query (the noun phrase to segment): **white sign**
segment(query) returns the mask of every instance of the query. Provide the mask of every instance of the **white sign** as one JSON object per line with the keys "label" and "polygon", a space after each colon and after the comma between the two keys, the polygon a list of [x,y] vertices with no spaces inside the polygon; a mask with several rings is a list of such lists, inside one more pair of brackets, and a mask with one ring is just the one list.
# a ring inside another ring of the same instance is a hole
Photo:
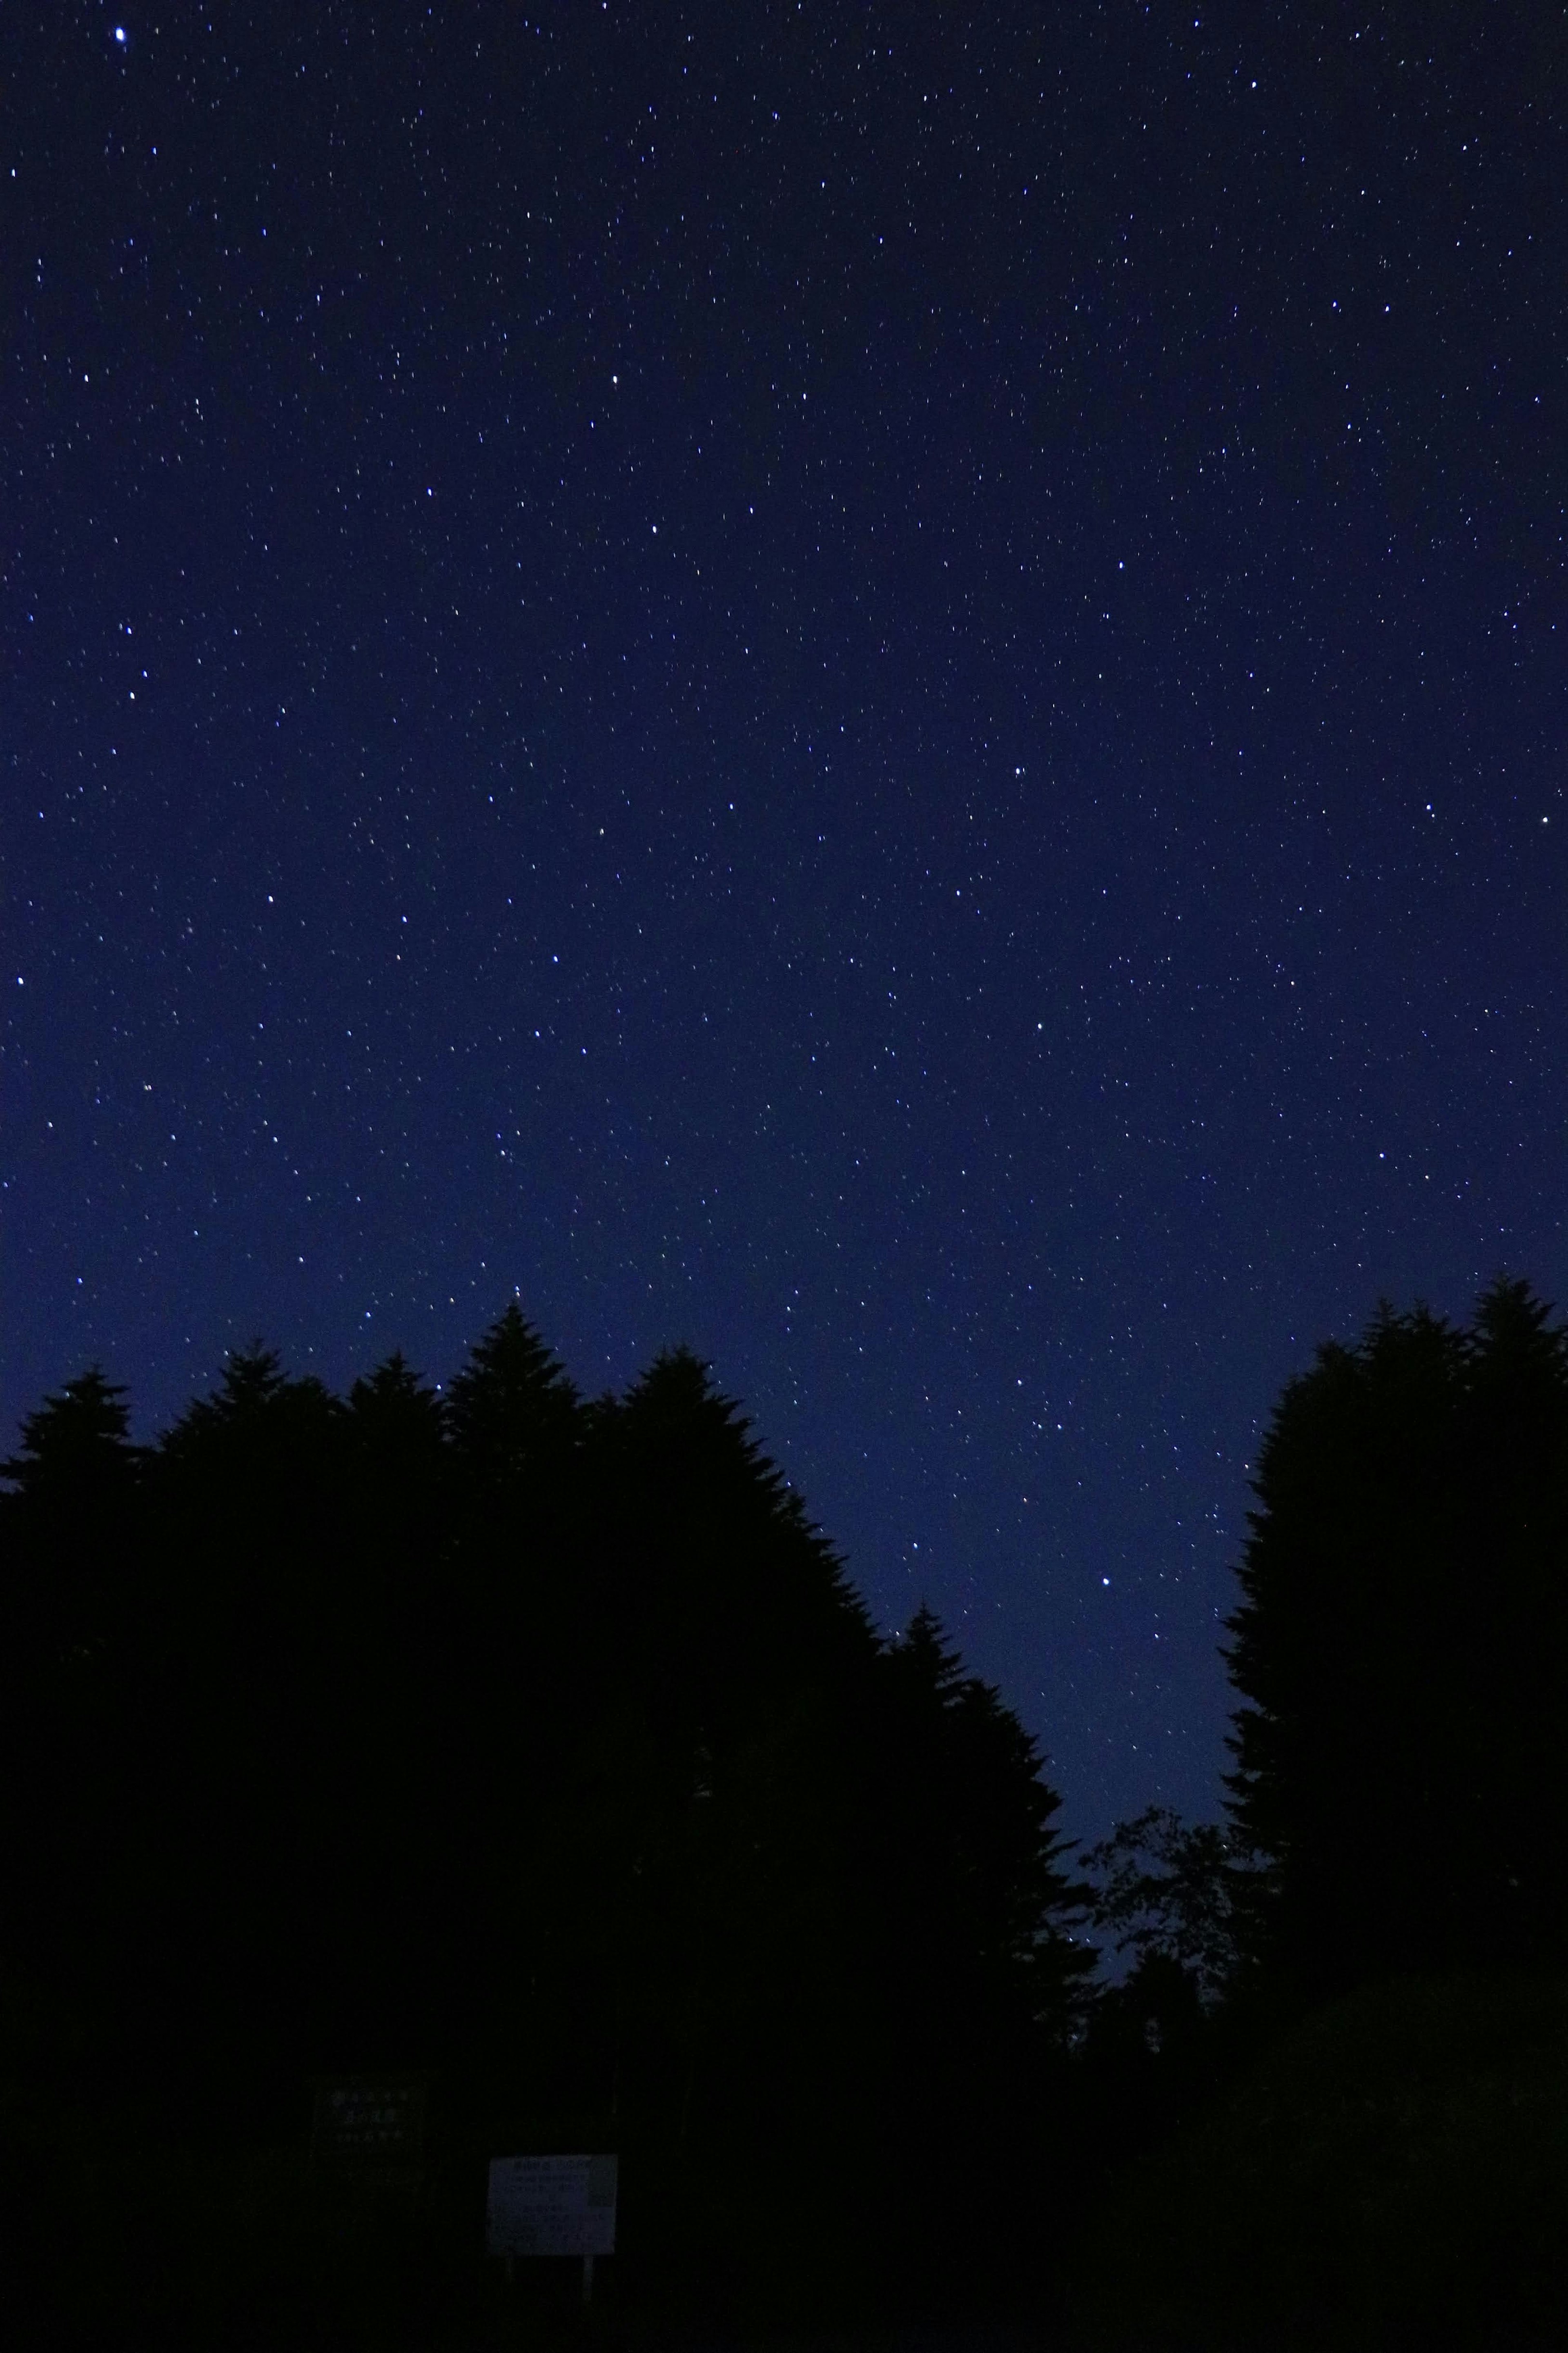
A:
{"label": "white sign", "polygon": [[616,2155],[515,2156],[493,2159],[489,2168],[486,2244],[490,2254],[508,2256],[593,2256],[612,2254],[615,2249],[617,2166]]}

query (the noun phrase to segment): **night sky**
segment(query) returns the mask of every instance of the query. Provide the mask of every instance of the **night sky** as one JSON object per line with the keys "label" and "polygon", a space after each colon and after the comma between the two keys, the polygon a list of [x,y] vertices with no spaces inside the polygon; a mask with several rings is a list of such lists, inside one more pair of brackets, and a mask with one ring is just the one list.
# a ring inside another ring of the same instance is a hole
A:
{"label": "night sky", "polygon": [[1217,1653],[1258,1431],[1284,1379],[1389,1295],[1459,1314],[1500,1268],[1565,1291],[1567,16],[1562,6],[1027,7],[767,2],[109,6],[17,0],[0,25],[4,490],[0,496],[0,815],[4,821],[3,1427],[98,1358],[153,1433],[255,1334],[337,1387],[398,1345],[438,1381],[513,1293],[590,1393],[686,1340],[747,1409],[887,1628],[927,1599],[1041,1739],[1080,1833],[1155,1799],[1213,1813],[1228,1695]]}

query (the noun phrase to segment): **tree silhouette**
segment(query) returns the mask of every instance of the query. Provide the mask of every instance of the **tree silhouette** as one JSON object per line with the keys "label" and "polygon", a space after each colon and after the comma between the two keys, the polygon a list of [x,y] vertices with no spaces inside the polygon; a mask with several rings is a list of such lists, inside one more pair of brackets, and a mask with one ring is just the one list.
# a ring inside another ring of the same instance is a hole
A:
{"label": "tree silhouette", "polygon": [[132,1492],[143,1472],[146,1457],[130,1442],[125,1392],[93,1366],[23,1420],[20,1451],[0,1466],[14,1492],[0,1504],[9,1658],[20,1683],[99,1649],[109,1632],[117,1554],[122,1555]]}
{"label": "tree silhouette", "polygon": [[1081,1856],[1081,1870],[1093,1889],[1089,1908],[1094,1924],[1140,1968],[1157,1960],[1184,1973],[1201,2004],[1211,2008],[1235,1990],[1244,1964],[1244,1918],[1258,1865],[1224,1823],[1186,1824],[1171,1809],[1154,1806],[1125,1823]]}
{"label": "tree silhouette", "polygon": [[642,2169],[650,2232],[667,2248],[730,2248],[734,2263],[818,2267],[1000,2242],[1024,2230],[1039,2133],[1089,1966],[1037,1748],[994,1690],[968,1672],[927,1610],[897,1645],[879,1642],[837,1554],[699,1357],[666,1352],[623,1394],[586,1405],[515,1303],[482,1336],[444,1398],[395,1355],[336,1397],[255,1344],[147,1451],[130,1444],[123,1394],[93,1371],[28,1417],[0,1504],[0,1592],[8,1632],[4,1862],[24,1902],[0,1914],[0,1963],[59,1985],[82,2026],[97,2095],[131,2094],[173,2136],[229,2142],[285,2133],[311,2070],[438,2068],[473,2135],[614,2137]]}
{"label": "tree silhouette", "polygon": [[355,1441],[374,1478],[399,1486],[432,1476],[439,1461],[446,1419],[438,1394],[411,1367],[399,1349],[352,1386],[348,1400]]}
{"label": "tree silhouette", "polygon": [[23,1420],[20,1451],[0,1467],[13,1492],[0,1497],[0,1862],[6,1914],[24,1931],[27,1956],[44,1983],[79,2006],[92,2006],[95,1969],[114,1921],[117,1865],[128,1793],[121,1776],[115,1668],[125,1634],[143,1597],[145,1552],[137,1508],[147,1459],[129,1440],[125,1392],[93,1366]]}
{"label": "tree silhouette", "polygon": [[966,1672],[932,1612],[923,1603],[904,1637],[887,1655],[883,1672],[891,1689],[895,1753],[915,1817],[925,1872],[939,1865],[944,1883],[938,1908],[971,1964],[987,1973],[995,2003],[1015,2006],[1064,2035],[1071,2023],[1076,1991],[1094,1964],[1091,1952],[1067,1929],[1084,1915],[1088,1890],[1066,1873],[1062,1844],[1051,1827],[1061,1800],[1042,1778],[1039,1747],[990,1685]]}
{"label": "tree silhouette", "polygon": [[0,1466],[0,1472],[25,1499],[76,1499],[106,1492],[119,1493],[142,1462],[142,1452],[130,1443],[125,1387],[108,1381],[98,1365],[91,1366],[23,1420],[21,1451]]}
{"label": "tree silhouette", "polygon": [[469,1478],[484,1485],[514,1484],[556,1468],[577,1442],[579,1399],[572,1382],[514,1302],[472,1348],[468,1363],[451,1381],[447,1400],[447,1424],[453,1448]]}
{"label": "tree silhouette", "polygon": [[1286,1388],[1263,1444],[1228,1663],[1238,1694],[1229,1801],[1238,1833],[1269,1859],[1251,1938],[1307,1988],[1327,1991],[1388,1970],[1560,1959],[1568,1949],[1568,1767],[1560,1732],[1568,1690],[1568,1340],[1523,1282],[1500,1281],[1481,1299],[1473,1328],[1460,1331],[1425,1310],[1382,1310],[1355,1347],[1324,1346],[1312,1369]]}

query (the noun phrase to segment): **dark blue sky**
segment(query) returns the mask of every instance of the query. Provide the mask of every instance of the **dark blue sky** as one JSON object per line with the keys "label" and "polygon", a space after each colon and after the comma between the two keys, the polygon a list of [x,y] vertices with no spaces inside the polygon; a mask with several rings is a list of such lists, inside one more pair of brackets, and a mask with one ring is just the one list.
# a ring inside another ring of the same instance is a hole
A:
{"label": "dark blue sky", "polygon": [[158,1428],[254,1333],[337,1385],[396,1345],[439,1379],[514,1290],[585,1389],[618,1383],[678,1339],[712,1359],[889,1626],[928,1598],[1049,1749],[1070,1828],[1091,1832],[1152,1799],[1213,1810],[1227,1695],[1216,1653],[1259,1420],[1319,1338],[1358,1329],[1382,1293],[1459,1312],[1500,1267],[1563,1289],[1566,853],[1563,522],[1568,51],[1562,10],[796,5],[34,5],[6,11],[0,721],[5,946],[0,1408],[6,1424],[92,1357],[132,1386],[140,1429]]}

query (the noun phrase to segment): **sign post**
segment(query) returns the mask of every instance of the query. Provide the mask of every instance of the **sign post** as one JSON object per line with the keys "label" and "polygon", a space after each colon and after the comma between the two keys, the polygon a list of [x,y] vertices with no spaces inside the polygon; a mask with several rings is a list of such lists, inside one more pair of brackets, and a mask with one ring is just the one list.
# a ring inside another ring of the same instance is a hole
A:
{"label": "sign post", "polygon": [[487,2252],[505,2258],[509,2277],[517,2256],[580,2256],[583,2265],[583,2301],[592,2299],[595,2257],[615,2253],[618,2158],[613,2155],[516,2156],[491,2159],[487,2210]]}

